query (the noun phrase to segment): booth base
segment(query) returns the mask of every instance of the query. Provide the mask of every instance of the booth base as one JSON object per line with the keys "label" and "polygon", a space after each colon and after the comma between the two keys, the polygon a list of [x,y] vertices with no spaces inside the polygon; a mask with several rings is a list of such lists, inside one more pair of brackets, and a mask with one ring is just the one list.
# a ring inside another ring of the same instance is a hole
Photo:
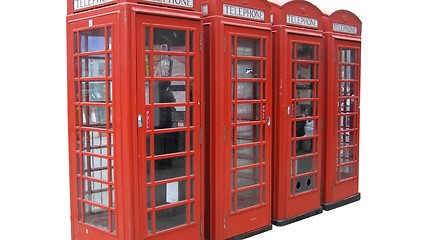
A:
{"label": "booth base", "polygon": [[360,200],[361,199],[361,195],[362,194],[358,193],[355,195],[351,196],[347,198],[336,202],[330,203],[323,203],[322,205],[323,209],[327,211],[332,210],[339,207],[355,202]]}
{"label": "booth base", "polygon": [[272,225],[271,224],[262,228],[251,231],[237,236],[231,237],[233,238],[229,238],[226,240],[239,240],[251,237],[258,234],[268,231],[272,229]]}
{"label": "booth base", "polygon": [[287,219],[281,220],[277,220],[273,219],[272,222],[275,226],[283,226],[299,221],[304,219],[310,217],[317,215],[323,212],[323,208],[319,208],[314,210],[297,216]]}

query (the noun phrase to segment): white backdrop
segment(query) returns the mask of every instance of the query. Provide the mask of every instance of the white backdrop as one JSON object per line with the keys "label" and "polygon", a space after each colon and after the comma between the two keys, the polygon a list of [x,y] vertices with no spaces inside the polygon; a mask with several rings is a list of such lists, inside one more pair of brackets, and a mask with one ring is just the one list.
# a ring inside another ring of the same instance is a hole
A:
{"label": "white backdrop", "polygon": [[[427,77],[425,60],[427,53],[424,22],[426,15],[420,5],[421,1],[407,0],[399,4],[392,1],[310,0],[320,8],[346,9],[354,12],[363,21],[362,36],[362,80],[360,172],[360,189],[363,200],[284,227],[274,227],[272,231],[256,236],[250,239],[309,239],[317,237],[321,239],[385,239],[393,237],[397,239],[426,239],[425,218],[427,214],[426,179],[427,158],[425,150],[427,130],[425,112]],[[12,240],[17,239],[70,240],[66,92],[66,47],[65,34],[66,0],[49,0],[39,1],[23,0],[19,1],[3,1],[1,5],[0,24],[0,127],[0,239]]]}

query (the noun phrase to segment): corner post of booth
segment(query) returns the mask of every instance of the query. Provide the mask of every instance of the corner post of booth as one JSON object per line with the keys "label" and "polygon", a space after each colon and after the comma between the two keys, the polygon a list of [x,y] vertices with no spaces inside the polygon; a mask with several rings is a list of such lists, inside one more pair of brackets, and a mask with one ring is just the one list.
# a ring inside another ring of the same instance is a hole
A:
{"label": "corner post of booth", "polygon": [[209,137],[207,155],[207,207],[206,222],[210,223],[206,228],[206,238],[214,240],[240,238],[247,237],[271,229],[270,189],[271,185],[270,173],[271,129],[271,100],[271,63],[271,37],[270,4],[265,0],[204,0],[202,4],[204,31],[204,45],[206,61],[205,80],[208,91],[205,92],[207,115],[206,133]]}
{"label": "corner post of booth", "polygon": [[273,4],[272,9],[273,16],[274,48],[274,101],[273,164],[273,196],[272,223],[278,226],[282,226],[321,213],[321,175],[324,122],[325,83],[324,74],[324,45],[322,13],[316,6],[307,1],[295,0],[287,2],[281,6]]}
{"label": "corner post of booth", "polygon": [[200,1],[111,0],[101,1],[88,1],[68,0],[67,21],[67,72],[71,226],[72,240],[122,240],[151,239],[155,240],[178,239],[203,240],[204,193],[203,186],[204,169],[203,134],[202,70],[203,56],[201,48],[202,20]]}
{"label": "corner post of booth", "polygon": [[358,189],[359,175],[359,150],[360,128],[360,96],[361,36],[362,24],[359,18],[352,12],[345,10],[338,10],[325,17],[325,35],[327,42],[327,52],[326,56],[327,66],[326,72],[327,84],[327,107],[326,142],[324,154],[325,158],[324,165],[322,206],[325,210],[329,210],[360,200],[360,194]]}

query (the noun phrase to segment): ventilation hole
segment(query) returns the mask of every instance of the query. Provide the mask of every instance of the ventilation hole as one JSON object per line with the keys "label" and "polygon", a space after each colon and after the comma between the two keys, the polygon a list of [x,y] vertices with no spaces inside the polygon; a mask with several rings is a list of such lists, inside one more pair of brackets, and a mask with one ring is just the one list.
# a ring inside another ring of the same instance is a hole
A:
{"label": "ventilation hole", "polygon": [[307,179],[307,183],[306,181],[308,187],[309,186],[311,185],[311,179]]}
{"label": "ventilation hole", "polygon": [[296,188],[299,189],[301,188],[301,183],[299,180],[296,184]]}

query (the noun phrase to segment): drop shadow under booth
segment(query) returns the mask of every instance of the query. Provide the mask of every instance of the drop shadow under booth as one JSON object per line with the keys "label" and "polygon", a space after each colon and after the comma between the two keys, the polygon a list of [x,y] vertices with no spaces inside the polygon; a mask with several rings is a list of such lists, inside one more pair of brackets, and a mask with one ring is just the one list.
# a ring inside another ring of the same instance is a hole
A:
{"label": "drop shadow under booth", "polygon": [[271,161],[270,157],[271,145],[271,88],[271,39],[270,4],[263,0],[247,0],[213,1],[202,1],[204,32],[205,73],[206,122],[206,153],[207,165],[206,194],[206,235],[206,239],[218,240],[223,239],[241,239],[271,229],[271,215],[270,192],[271,184],[270,173]]}
{"label": "drop shadow under booth", "polygon": [[317,7],[307,1],[290,1],[280,6],[272,3],[273,23],[273,51],[274,55],[273,74],[274,89],[273,144],[273,187],[272,224],[281,226],[322,213],[321,201],[321,176],[324,118],[325,89],[324,68],[324,43],[322,19],[323,14]]}
{"label": "drop shadow under booth", "polygon": [[178,239],[203,239],[204,194],[203,189],[204,171],[202,141],[203,113],[201,97],[202,81],[202,55],[201,48],[202,16],[199,2],[185,1],[163,2],[146,0],[88,1],[69,0],[67,21],[68,101],[71,225],[72,240],[116,240],[151,239],[155,240]]}
{"label": "drop shadow under booth", "polygon": [[322,205],[325,210],[329,210],[360,200],[360,194],[358,189],[359,173],[360,107],[360,93],[361,37],[362,24],[359,18],[352,12],[345,10],[338,10],[327,16],[325,15],[324,20],[326,44],[326,58],[327,66],[326,70],[327,86],[326,142],[324,154],[325,158],[323,165],[324,171]]}

